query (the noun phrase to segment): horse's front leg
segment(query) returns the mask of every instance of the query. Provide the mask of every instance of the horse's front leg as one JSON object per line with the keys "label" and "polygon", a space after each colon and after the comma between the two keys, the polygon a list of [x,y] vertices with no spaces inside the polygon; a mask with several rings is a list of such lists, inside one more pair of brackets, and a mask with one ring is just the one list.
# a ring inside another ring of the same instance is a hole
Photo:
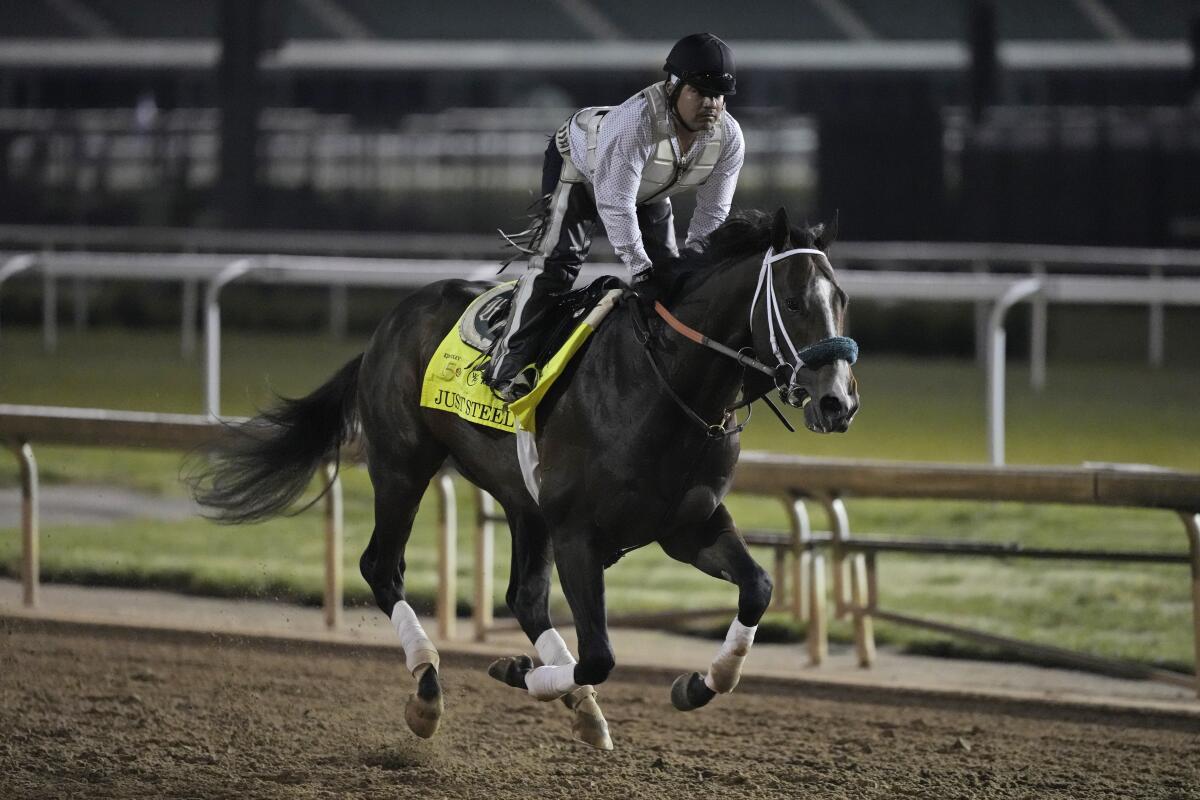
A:
{"label": "horse's front leg", "polygon": [[731,693],[739,681],[743,664],[752,644],[759,621],[769,605],[773,587],[770,577],[751,557],[726,508],[722,503],[699,529],[681,532],[660,542],[664,550],[673,558],[693,565],[705,573],[735,583],[739,589],[738,614],[731,624],[725,640],[705,675],[696,672],[679,676],[672,686],[671,695],[673,706],[685,712],[705,705],[717,694]]}
{"label": "horse's front leg", "polygon": [[[548,607],[552,561],[549,536],[539,513],[509,513],[509,522],[513,537],[513,555],[510,572],[510,582],[506,598],[508,605],[536,650],[543,665],[573,669],[577,662],[562,637],[552,625]],[[590,685],[584,685],[560,697],[573,714],[572,732],[576,739],[599,749],[612,750],[612,745],[607,723],[597,702],[595,689]],[[529,691],[528,676],[535,669],[533,661],[526,656],[498,658],[489,668],[489,674],[506,684]]]}
{"label": "horse's front leg", "polygon": [[547,701],[562,698],[582,688],[602,683],[615,665],[606,627],[602,562],[587,542],[569,540],[555,544],[555,563],[559,571],[560,581],[574,617],[581,659],[575,663],[560,636],[551,628],[539,635],[535,643],[544,665],[532,669],[532,661],[523,665],[517,660],[507,660],[506,675],[493,674],[511,685],[523,687],[538,700]]}

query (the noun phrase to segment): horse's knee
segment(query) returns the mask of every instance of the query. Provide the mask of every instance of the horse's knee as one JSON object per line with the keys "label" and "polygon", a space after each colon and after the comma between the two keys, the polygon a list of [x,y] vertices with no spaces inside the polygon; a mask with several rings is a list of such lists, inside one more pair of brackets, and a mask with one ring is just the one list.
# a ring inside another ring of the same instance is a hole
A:
{"label": "horse's knee", "polygon": [[595,685],[605,682],[615,665],[615,659],[611,649],[606,648],[603,652],[587,655],[581,658],[575,668],[574,677],[575,683],[581,686],[590,685]]}
{"label": "horse's knee", "polygon": [[549,585],[547,581],[536,580],[529,583],[511,587],[505,596],[507,604],[525,633],[534,639],[551,626],[548,610]]}
{"label": "horse's knee", "polygon": [[369,547],[361,554],[359,562],[359,568],[360,574],[366,582],[370,585],[372,577],[374,562],[371,548]]}
{"label": "horse's knee", "polygon": [[395,568],[388,568],[376,559],[372,548],[368,547],[360,557],[359,566],[360,573],[371,589],[375,597],[377,604],[384,614],[390,615],[395,604],[404,598],[403,591],[404,587],[403,576],[405,564],[403,558]]}
{"label": "horse's knee", "polygon": [[523,585],[509,589],[506,598],[507,604],[517,618],[523,618],[538,606],[539,602],[544,604],[546,594],[533,585]]}
{"label": "horse's knee", "polygon": [[747,626],[756,626],[770,604],[773,590],[773,582],[766,571],[756,565],[755,573],[739,587],[739,606],[738,619]]}

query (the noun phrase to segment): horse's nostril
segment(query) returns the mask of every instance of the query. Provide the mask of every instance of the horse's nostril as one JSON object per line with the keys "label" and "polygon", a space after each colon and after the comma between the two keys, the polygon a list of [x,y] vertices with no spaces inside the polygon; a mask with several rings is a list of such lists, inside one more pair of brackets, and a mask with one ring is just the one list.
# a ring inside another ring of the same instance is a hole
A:
{"label": "horse's nostril", "polygon": [[842,414],[845,409],[843,403],[837,396],[830,394],[821,398],[820,405],[820,409],[825,416],[834,416]]}

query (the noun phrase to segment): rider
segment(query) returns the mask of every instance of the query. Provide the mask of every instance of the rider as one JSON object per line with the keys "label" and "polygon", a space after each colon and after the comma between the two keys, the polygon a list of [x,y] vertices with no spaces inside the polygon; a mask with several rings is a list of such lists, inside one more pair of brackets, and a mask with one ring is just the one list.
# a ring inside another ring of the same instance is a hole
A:
{"label": "rider", "polygon": [[725,110],[725,97],[736,93],[733,53],[721,39],[707,32],[685,36],[672,47],[664,66],[668,79],[648,87],[616,107],[589,107],[576,112],[555,134],[545,152],[542,186],[546,207],[538,224],[527,269],[517,283],[505,333],[495,345],[483,379],[507,403],[531,391],[537,376],[532,364],[546,315],[558,296],[570,289],[591,246],[590,235],[597,219],[602,222],[615,251],[630,270],[631,282],[640,295],[648,298],[655,289],[650,281],[653,264],[678,256],[670,195],[696,189],[698,198],[684,247],[696,247],[727,218],[744,154],[744,140],[738,123]]}

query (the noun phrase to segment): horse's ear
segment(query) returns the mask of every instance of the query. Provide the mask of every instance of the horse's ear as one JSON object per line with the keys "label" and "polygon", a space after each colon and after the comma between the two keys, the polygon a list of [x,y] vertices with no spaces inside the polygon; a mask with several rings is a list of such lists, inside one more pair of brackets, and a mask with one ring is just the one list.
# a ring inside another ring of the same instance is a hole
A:
{"label": "horse's ear", "polygon": [[783,207],[780,207],[775,214],[771,240],[771,246],[776,253],[780,253],[786,251],[790,242],[790,227],[786,211]]}
{"label": "horse's ear", "polygon": [[817,226],[814,230],[815,241],[818,249],[825,251],[836,241],[838,233],[839,223],[839,215],[835,212],[834,218],[830,223]]}

